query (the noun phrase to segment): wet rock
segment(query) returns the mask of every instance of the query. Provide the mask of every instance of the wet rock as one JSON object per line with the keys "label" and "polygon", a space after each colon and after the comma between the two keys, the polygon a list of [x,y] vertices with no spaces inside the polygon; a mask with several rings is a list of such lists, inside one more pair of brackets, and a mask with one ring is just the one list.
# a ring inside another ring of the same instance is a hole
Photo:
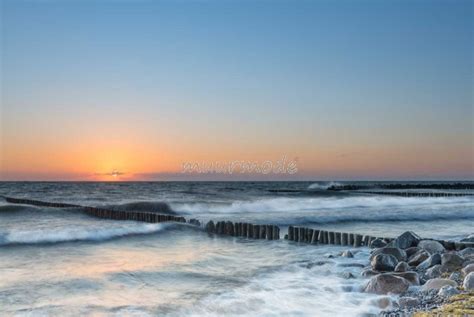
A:
{"label": "wet rock", "polygon": [[402,293],[406,291],[410,285],[407,280],[401,277],[398,277],[388,273],[383,273],[385,274],[380,274],[372,277],[369,282],[365,288],[365,292],[379,294],[390,294],[388,293],[398,294]]}
{"label": "wet rock", "polygon": [[343,257],[349,258],[353,258],[354,257],[353,253],[349,250],[344,251],[341,255]]}
{"label": "wet rock", "polygon": [[392,299],[389,297],[381,297],[373,300],[373,304],[378,307],[382,309],[386,309],[390,307],[392,304]]}
{"label": "wet rock", "polygon": [[371,261],[376,255],[381,254],[388,254],[392,255],[396,257],[398,261],[406,261],[407,257],[405,251],[399,248],[389,247],[385,247],[383,248],[375,249],[372,253],[370,259]]}
{"label": "wet rock", "polygon": [[418,270],[426,270],[429,268],[435,266],[433,265],[441,264],[441,255],[437,253],[435,253],[421,263],[415,268]]}
{"label": "wet rock", "polygon": [[458,270],[462,268],[463,266],[464,258],[460,256],[455,253],[443,253],[441,257],[441,264],[450,272]]}
{"label": "wet rock", "polygon": [[460,242],[474,242],[474,234],[469,235],[467,238],[465,238],[460,240]]}
{"label": "wet rock", "polygon": [[470,247],[469,247],[467,248],[466,248],[458,252],[459,255],[463,257],[465,257],[474,256],[474,248]]}
{"label": "wet rock", "polygon": [[438,290],[444,286],[448,286],[457,287],[457,283],[456,282],[449,279],[437,278],[433,279],[431,279],[426,282],[422,287],[422,291],[428,291],[434,289],[438,289]]}
{"label": "wet rock", "polygon": [[394,270],[398,263],[398,261],[396,257],[390,254],[379,254],[372,258],[371,262],[371,266],[373,270],[378,271],[385,271],[385,272]]}
{"label": "wet rock", "polygon": [[402,261],[398,263],[394,270],[396,272],[405,272],[409,270],[409,267],[407,263],[403,261]]}
{"label": "wet rock", "polygon": [[391,246],[402,249],[406,249],[408,248],[417,246],[421,238],[413,232],[409,231],[407,231],[402,234],[390,243],[389,246]]}
{"label": "wet rock", "polygon": [[409,248],[404,250],[406,253],[408,259],[410,257],[419,251],[421,250],[421,248],[415,247],[411,247]]}
{"label": "wet rock", "polygon": [[409,309],[418,306],[420,303],[420,299],[419,299],[415,297],[401,297],[398,301],[399,306],[402,308],[407,308]]}
{"label": "wet rock", "polygon": [[371,269],[365,269],[365,270],[361,272],[361,276],[365,277],[369,277],[374,276],[379,274],[379,272],[377,272]]}
{"label": "wet rock", "polygon": [[418,247],[425,250],[426,251],[430,254],[443,253],[445,250],[444,246],[440,243],[436,241],[432,240],[422,240],[418,243]]}
{"label": "wet rock", "polygon": [[382,248],[386,246],[387,244],[383,239],[379,238],[378,238],[374,240],[372,240],[369,244],[370,248]]}
{"label": "wet rock", "polygon": [[417,266],[430,257],[430,255],[427,251],[423,250],[420,250],[420,251],[413,255],[409,258],[408,263],[411,266]]}
{"label": "wet rock", "polygon": [[465,290],[470,291],[474,290],[474,272],[471,272],[465,277],[463,282],[463,286]]}
{"label": "wet rock", "polygon": [[440,288],[438,292],[438,296],[446,297],[450,297],[452,296],[460,293],[461,292],[454,287],[449,285],[448,285]]}
{"label": "wet rock", "polygon": [[343,278],[348,279],[352,279],[356,277],[350,272],[343,272],[342,275]]}
{"label": "wet rock", "polygon": [[469,264],[467,265],[462,269],[462,273],[465,275],[467,275],[472,272],[474,272],[474,264]]}

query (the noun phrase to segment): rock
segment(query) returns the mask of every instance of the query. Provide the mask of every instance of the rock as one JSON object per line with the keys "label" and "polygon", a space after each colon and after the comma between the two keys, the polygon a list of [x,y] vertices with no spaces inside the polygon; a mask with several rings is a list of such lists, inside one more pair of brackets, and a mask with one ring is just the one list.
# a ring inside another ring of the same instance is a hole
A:
{"label": "rock", "polygon": [[409,267],[407,263],[403,261],[402,261],[398,263],[394,270],[396,272],[405,272],[409,270]]}
{"label": "rock", "polygon": [[361,276],[365,277],[369,277],[374,276],[379,274],[378,272],[374,271],[371,269],[367,269],[361,272]]}
{"label": "rock", "polygon": [[369,246],[371,247],[369,248],[382,248],[386,246],[387,244],[383,239],[379,238],[376,239],[370,242]]}
{"label": "rock", "polygon": [[392,305],[392,299],[389,297],[380,297],[382,298],[377,298],[373,300],[373,304],[378,307],[382,309],[386,309]]}
{"label": "rock", "polygon": [[441,255],[441,264],[450,272],[455,271],[462,268],[464,260],[464,258],[460,256],[455,253],[445,253]]}
{"label": "rock", "polygon": [[418,270],[425,270],[435,265],[440,264],[441,264],[441,255],[437,253],[435,253],[421,263],[415,268]]}
{"label": "rock", "polygon": [[465,257],[474,256],[474,248],[470,247],[466,248],[460,251],[459,252],[458,254],[463,257]]}
{"label": "rock", "polygon": [[428,291],[434,289],[439,289],[443,287],[444,286],[448,286],[457,287],[457,283],[456,282],[449,279],[438,278],[434,278],[427,281],[422,287],[422,291]]}
{"label": "rock", "polygon": [[460,293],[461,292],[454,287],[449,285],[445,286],[443,286],[443,287],[439,289],[438,294],[439,296],[446,297],[450,297],[452,296]]}
{"label": "rock", "polygon": [[376,255],[381,254],[388,254],[392,255],[396,257],[398,261],[406,261],[407,257],[405,251],[399,248],[389,247],[385,247],[383,248],[375,249],[372,253],[370,259],[371,261]]}
{"label": "rock", "polygon": [[420,250],[420,251],[413,255],[409,258],[408,263],[411,266],[417,266],[430,257],[430,255],[427,251],[423,250]]}
{"label": "rock", "polygon": [[415,247],[410,247],[410,248],[403,250],[406,252],[407,258],[411,257],[414,254],[421,250],[421,248]]}
{"label": "rock", "polygon": [[440,243],[436,241],[432,240],[422,240],[418,243],[418,247],[423,249],[432,255],[433,254],[439,253],[443,253],[445,250],[444,246]]}
{"label": "rock", "polygon": [[467,265],[462,269],[462,273],[465,275],[467,275],[472,272],[474,272],[474,264],[469,264]]}
{"label": "rock", "polygon": [[447,269],[441,265],[438,264],[428,269],[425,274],[428,279],[432,279],[440,277],[442,274],[447,272]]}
{"label": "rock", "polygon": [[449,279],[453,280],[457,282],[461,280],[461,276],[460,272],[454,272],[450,274]]}
{"label": "rock", "polygon": [[395,276],[404,278],[405,279],[412,285],[420,285],[420,280],[418,274],[418,273],[412,271],[408,272],[404,272],[394,273],[389,273]]}
{"label": "rock", "polygon": [[463,286],[465,290],[470,291],[474,290],[474,272],[471,272],[465,277],[463,282]]}
{"label": "rock", "polygon": [[356,277],[350,272],[343,272],[342,275],[342,277],[346,279],[351,279]]}
{"label": "rock", "polygon": [[474,242],[474,234],[469,235],[467,238],[465,238],[460,240],[460,242]]}
{"label": "rock", "polygon": [[379,254],[372,258],[371,262],[371,266],[373,270],[378,271],[393,271],[397,265],[398,261],[396,257],[390,254]]}
{"label": "rock", "polygon": [[352,252],[349,250],[344,251],[341,255],[343,257],[349,258],[353,258],[354,257]]}
{"label": "rock", "polygon": [[417,246],[421,238],[413,232],[409,231],[406,232],[402,234],[390,243],[389,246],[398,247],[396,248],[405,249]]}
{"label": "rock", "polygon": [[392,275],[388,273],[383,273],[385,274],[380,274],[372,277],[368,283],[365,288],[365,292],[379,294],[390,294],[388,293],[398,294],[402,293],[406,291],[410,285],[406,279]]}
{"label": "rock", "polygon": [[412,308],[417,306],[420,304],[420,300],[418,298],[414,297],[401,297],[398,302],[399,306],[402,308]]}

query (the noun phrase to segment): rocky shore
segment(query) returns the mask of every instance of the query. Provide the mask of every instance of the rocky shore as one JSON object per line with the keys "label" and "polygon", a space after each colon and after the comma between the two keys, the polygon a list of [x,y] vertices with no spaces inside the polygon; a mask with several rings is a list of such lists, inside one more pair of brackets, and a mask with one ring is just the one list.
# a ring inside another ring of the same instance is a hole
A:
{"label": "rocky shore", "polygon": [[[371,242],[370,265],[361,274],[369,279],[364,288],[365,292],[383,295],[397,295],[396,300],[391,296],[381,300],[379,306],[385,310],[381,312],[380,316],[436,316],[440,315],[461,316],[474,316],[474,248],[470,247],[460,250],[446,250],[442,244],[435,240],[423,239],[413,232],[406,232],[388,243],[380,239]],[[474,241],[474,236],[472,235],[462,240],[469,242]]]}

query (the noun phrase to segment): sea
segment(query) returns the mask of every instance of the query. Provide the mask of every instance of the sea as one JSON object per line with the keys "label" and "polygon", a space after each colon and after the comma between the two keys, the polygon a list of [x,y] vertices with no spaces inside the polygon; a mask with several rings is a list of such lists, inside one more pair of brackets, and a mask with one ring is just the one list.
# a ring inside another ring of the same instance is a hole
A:
{"label": "sea", "polygon": [[0,195],[90,206],[99,206],[121,210],[155,211],[199,219],[203,224],[210,220],[221,220],[278,225],[281,229],[281,240],[253,240],[237,237],[208,235],[202,228],[185,224],[163,223],[156,224],[100,219],[86,215],[81,208],[51,208],[10,204],[0,197],[0,316],[376,316],[384,308],[383,296],[362,292],[367,279],[360,274],[368,262],[370,250],[365,247],[354,249],[354,258],[340,257],[340,253],[351,247],[301,244],[282,239],[289,225],[394,238],[408,229],[425,238],[459,240],[474,232],[474,196],[446,197],[404,197],[363,193],[359,191],[327,191],[330,186],[351,183],[337,182],[0,182]]}

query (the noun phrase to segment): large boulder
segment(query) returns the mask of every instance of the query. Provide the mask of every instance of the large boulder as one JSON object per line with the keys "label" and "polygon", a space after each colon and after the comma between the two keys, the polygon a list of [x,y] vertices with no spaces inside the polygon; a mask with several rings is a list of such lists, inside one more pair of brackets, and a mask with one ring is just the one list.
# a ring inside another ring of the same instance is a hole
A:
{"label": "large boulder", "polygon": [[379,238],[373,240],[369,243],[369,247],[372,248],[382,248],[386,246],[387,244],[383,239]]}
{"label": "large boulder", "polygon": [[459,250],[459,255],[463,257],[465,257],[474,256],[474,248],[470,247],[464,249],[460,251]]}
{"label": "large boulder", "polygon": [[457,287],[457,283],[455,281],[448,279],[439,278],[435,278],[427,281],[422,287],[422,291],[428,291],[434,289],[438,290],[445,286],[450,286]]}
{"label": "large boulder", "polygon": [[422,240],[418,243],[418,247],[423,249],[429,253],[431,254],[442,253],[445,251],[445,250],[444,246],[440,243],[436,241],[432,240]]}
{"label": "large boulder", "polygon": [[420,285],[420,281],[419,276],[417,272],[410,271],[408,272],[399,272],[389,273],[395,276],[404,278],[405,279],[412,285]]}
{"label": "large boulder", "polygon": [[420,250],[420,251],[413,255],[409,258],[408,263],[411,266],[417,266],[424,261],[430,257],[430,255],[427,251],[423,250]]}
{"label": "large boulder", "polygon": [[437,253],[435,253],[421,263],[415,268],[418,270],[425,270],[435,265],[440,264],[441,264],[441,255]]}
{"label": "large boulder", "polygon": [[471,272],[465,277],[463,282],[463,286],[465,290],[470,291],[474,290],[474,272]]}
{"label": "large boulder", "polygon": [[379,254],[388,254],[392,255],[396,257],[398,261],[406,261],[407,257],[405,251],[399,248],[388,247],[384,247],[384,248],[375,249],[372,253],[370,259],[371,261],[372,259],[372,258]]}
{"label": "large boulder", "polygon": [[410,257],[419,251],[421,250],[421,248],[415,247],[411,247],[404,250],[406,253],[408,259]]}
{"label": "large boulder", "polygon": [[394,270],[396,272],[405,272],[409,270],[409,267],[407,263],[403,261],[402,261],[398,263]]}
{"label": "large boulder", "polygon": [[406,249],[408,248],[417,246],[421,238],[413,232],[409,231],[407,231],[402,234],[391,242],[389,245],[397,248]]}
{"label": "large boulder", "polygon": [[382,272],[393,271],[398,263],[398,261],[396,257],[390,254],[379,254],[372,258],[371,262],[371,266],[373,270]]}
{"label": "large boulder", "polygon": [[371,277],[379,274],[379,272],[377,272],[371,269],[366,269],[361,272],[361,276],[366,277]]}
{"label": "large boulder", "polygon": [[441,255],[441,264],[450,272],[458,270],[462,268],[464,262],[464,258],[455,253],[445,253]]}
{"label": "large boulder", "polygon": [[472,272],[474,272],[474,264],[469,264],[467,265],[462,269],[462,273],[465,275],[467,275]]}
{"label": "large boulder", "polygon": [[365,288],[365,292],[379,294],[390,294],[388,293],[399,294],[405,292],[410,286],[409,282],[405,279],[388,273],[383,273],[385,274],[380,274],[372,277],[368,283]]}

